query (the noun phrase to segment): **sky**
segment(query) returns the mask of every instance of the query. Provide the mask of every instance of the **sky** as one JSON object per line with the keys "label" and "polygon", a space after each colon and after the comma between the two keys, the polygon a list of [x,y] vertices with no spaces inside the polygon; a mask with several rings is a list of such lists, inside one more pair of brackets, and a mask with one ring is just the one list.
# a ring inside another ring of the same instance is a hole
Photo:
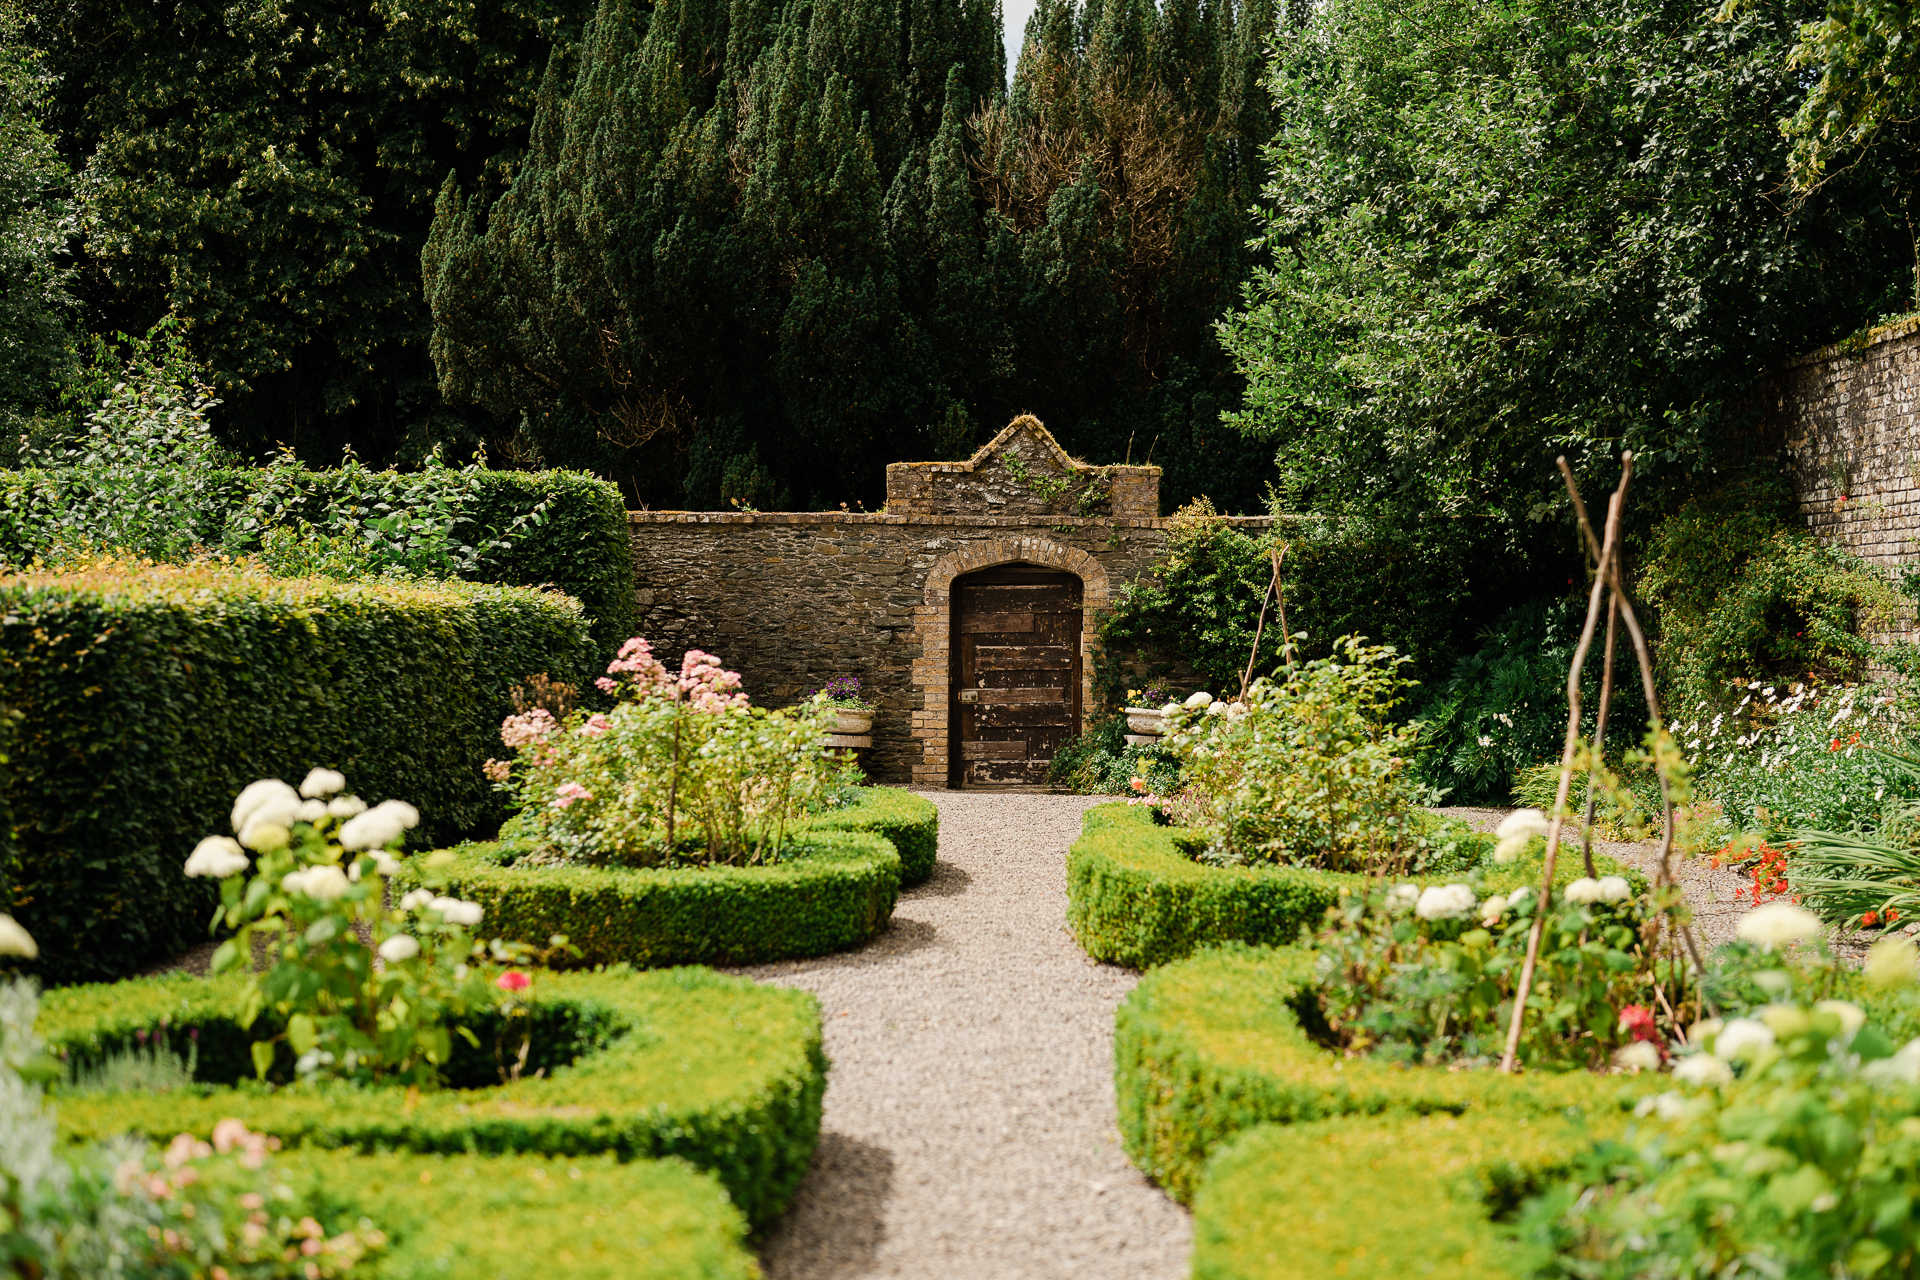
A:
{"label": "sky", "polygon": [[1004,39],[1008,77],[1011,78],[1023,40],[1025,28],[1034,6],[1034,0],[1003,0]]}

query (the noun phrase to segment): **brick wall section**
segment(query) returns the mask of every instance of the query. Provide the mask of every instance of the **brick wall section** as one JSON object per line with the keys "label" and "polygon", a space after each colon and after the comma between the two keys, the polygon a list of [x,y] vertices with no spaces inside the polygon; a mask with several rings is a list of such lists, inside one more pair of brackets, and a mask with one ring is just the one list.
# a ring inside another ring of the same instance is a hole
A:
{"label": "brick wall section", "polygon": [[[1124,584],[1144,578],[1165,547],[1169,521],[1155,516],[1088,518],[1057,515],[954,515],[634,512],[629,514],[642,632],[673,662],[687,646],[710,650],[741,673],[757,705],[786,706],[833,674],[856,674],[877,709],[867,772],[878,780],[944,787],[947,781],[948,637],[951,580],[969,570],[1022,560],[1080,574],[1089,615],[1083,643],[1092,641],[1100,612]],[[1233,524],[1265,528],[1265,518],[1237,518]],[[1083,652],[1083,670],[1092,677],[1091,654]]]}
{"label": "brick wall section", "polygon": [[1920,556],[1920,382],[1920,321],[1919,317],[1871,334],[1865,343],[1843,343],[1796,360],[1762,384],[1769,419],[1786,446],[1794,488],[1810,528],[1824,540],[1840,544],[1866,560],[1891,570]]}

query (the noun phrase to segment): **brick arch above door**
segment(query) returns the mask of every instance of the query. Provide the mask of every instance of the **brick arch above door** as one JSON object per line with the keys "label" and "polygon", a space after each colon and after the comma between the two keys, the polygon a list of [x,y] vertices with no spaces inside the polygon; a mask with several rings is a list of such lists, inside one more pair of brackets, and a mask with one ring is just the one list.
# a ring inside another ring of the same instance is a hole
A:
{"label": "brick arch above door", "polygon": [[1081,628],[1081,707],[1092,707],[1093,639],[1096,628],[1091,624],[1107,607],[1111,592],[1108,574],[1092,554],[1036,537],[981,540],[937,559],[927,573],[922,604],[914,609],[914,636],[921,653],[912,663],[912,683],[921,696],[921,709],[911,713],[911,734],[920,742],[921,755],[913,767],[914,785],[944,788],[949,776],[949,728],[948,721],[953,581],[964,574],[1000,565],[1021,562],[1076,574],[1083,583],[1082,603],[1090,623]]}

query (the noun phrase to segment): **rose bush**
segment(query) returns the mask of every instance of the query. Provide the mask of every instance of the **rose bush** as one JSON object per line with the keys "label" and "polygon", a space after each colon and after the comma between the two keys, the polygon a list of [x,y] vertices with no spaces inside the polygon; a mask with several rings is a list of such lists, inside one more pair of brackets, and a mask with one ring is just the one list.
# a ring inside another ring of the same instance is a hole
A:
{"label": "rose bush", "polygon": [[821,740],[833,722],[833,710],[822,698],[781,711],[752,708],[736,674],[699,649],[687,651],[677,675],[668,672],[644,638],[629,639],[596,685],[620,700],[610,712],[575,712],[560,720],[541,707],[510,717],[502,725],[502,741],[517,754],[512,761],[490,761],[489,773],[519,804],[516,833],[564,861],[658,866],[696,855],[711,863],[750,865],[777,859],[798,817],[831,801],[852,781],[851,769],[822,755]]}
{"label": "rose bush", "polygon": [[[1349,896],[1330,912],[1318,938],[1315,977],[1323,1039],[1344,1050],[1412,1063],[1470,1062],[1485,1065],[1500,1055],[1538,901],[1537,890],[1525,887],[1481,898],[1468,883],[1396,885]],[[1547,916],[1519,1057],[1531,1067],[1604,1067],[1614,1062],[1637,1069],[1660,1066],[1675,1028],[1648,1012],[1684,985],[1684,976],[1657,947],[1658,917],[1622,876],[1577,879],[1555,895]]]}
{"label": "rose bush", "polygon": [[1389,722],[1388,715],[1410,683],[1399,672],[1407,660],[1386,646],[1370,646],[1350,635],[1335,642],[1337,658],[1309,661],[1285,681],[1255,680],[1242,700],[1226,704],[1202,692],[1169,706],[1164,744],[1178,759],[1186,783],[1171,807],[1187,822],[1210,829],[1213,860],[1235,863],[1262,862],[1336,870],[1403,869],[1423,827],[1415,812],[1426,795],[1409,770],[1418,729]]}
{"label": "rose bush", "polygon": [[399,867],[399,843],[419,819],[414,807],[393,799],[372,807],[345,792],[346,779],[336,771],[314,768],[298,790],[275,778],[256,781],[241,792],[230,815],[235,837],[210,836],[198,844],[185,863],[186,875],[219,878],[223,902],[214,922],[235,931],[214,953],[215,974],[250,963],[260,938],[269,962],[255,976],[241,1018],[251,1028],[266,1014],[275,1033],[257,1038],[251,1049],[256,1071],[265,1078],[283,1041],[292,1049],[297,1073],[432,1086],[449,1056],[452,1033],[472,1038],[459,1021],[496,1000],[482,964],[525,958],[530,948],[497,940],[482,945],[470,932],[483,918],[478,905],[415,888],[389,907],[385,883]]}

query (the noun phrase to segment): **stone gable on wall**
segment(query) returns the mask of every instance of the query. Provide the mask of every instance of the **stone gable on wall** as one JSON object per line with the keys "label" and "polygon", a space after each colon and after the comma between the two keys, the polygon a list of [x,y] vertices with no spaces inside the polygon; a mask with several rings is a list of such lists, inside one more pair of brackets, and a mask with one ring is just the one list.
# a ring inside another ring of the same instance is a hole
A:
{"label": "stone gable on wall", "polygon": [[1059,516],[1142,518],[1159,517],[1159,466],[1094,466],[1072,459],[1035,417],[1023,414],[965,462],[891,463],[887,468],[887,513],[899,515],[1026,517]]}

